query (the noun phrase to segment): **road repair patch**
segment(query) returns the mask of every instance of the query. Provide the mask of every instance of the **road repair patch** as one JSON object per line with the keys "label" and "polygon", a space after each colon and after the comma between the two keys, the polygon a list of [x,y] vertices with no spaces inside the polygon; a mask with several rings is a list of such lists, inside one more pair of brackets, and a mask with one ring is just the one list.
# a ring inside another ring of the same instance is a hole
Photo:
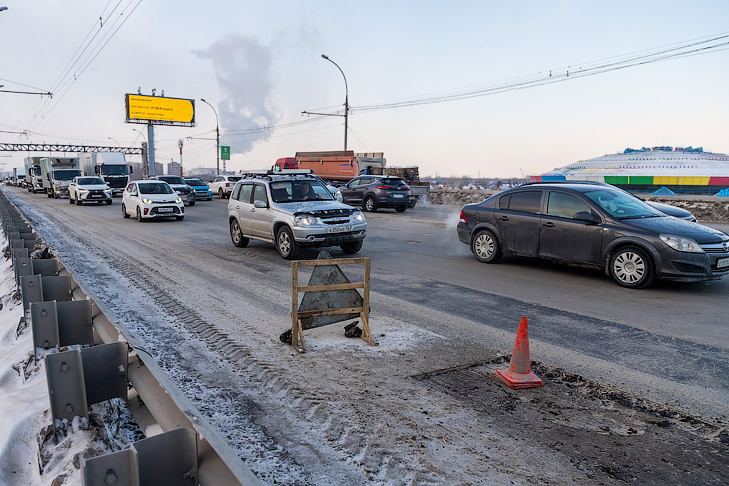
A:
{"label": "road repair patch", "polygon": [[508,366],[508,358],[501,357],[490,361],[419,374],[412,378],[425,381],[456,398],[514,439],[529,444],[537,443],[561,453],[573,464],[598,483],[622,482],[652,484],[729,484],[729,434],[727,428],[688,416],[609,387],[603,386],[562,370],[532,362],[532,369],[544,382],[544,387],[518,390],[507,387],[494,376],[495,370]]}

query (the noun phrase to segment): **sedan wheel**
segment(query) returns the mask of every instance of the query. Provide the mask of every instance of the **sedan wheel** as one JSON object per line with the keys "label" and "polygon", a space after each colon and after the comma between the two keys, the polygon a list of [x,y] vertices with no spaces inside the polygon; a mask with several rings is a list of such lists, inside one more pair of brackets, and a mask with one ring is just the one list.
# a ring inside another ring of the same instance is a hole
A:
{"label": "sedan wheel", "polygon": [[124,203],[122,203],[121,208],[122,214],[124,218],[130,218],[130,216],[127,211],[126,207]]}
{"label": "sedan wheel", "polygon": [[651,260],[642,249],[635,247],[625,247],[616,251],[611,258],[609,272],[618,285],[629,288],[640,288],[650,285],[654,278],[654,274]]}
{"label": "sedan wheel", "polygon": [[472,240],[471,249],[475,257],[480,261],[486,263],[495,263],[502,257],[502,252],[498,241],[493,233],[487,230],[482,230],[476,234]]}
{"label": "sedan wheel", "polygon": [[224,193],[222,189],[223,188],[219,189],[218,194],[220,199],[224,199]]}
{"label": "sedan wheel", "polygon": [[138,222],[142,222],[143,220],[141,211],[140,207],[137,207],[136,214],[136,218]]}

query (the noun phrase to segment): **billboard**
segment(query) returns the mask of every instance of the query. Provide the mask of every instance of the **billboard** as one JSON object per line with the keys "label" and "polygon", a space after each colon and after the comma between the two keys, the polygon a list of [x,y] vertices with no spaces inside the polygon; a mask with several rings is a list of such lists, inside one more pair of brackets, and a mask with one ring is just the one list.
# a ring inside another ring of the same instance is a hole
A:
{"label": "billboard", "polygon": [[180,126],[195,126],[194,111],[194,100],[134,94],[125,94],[126,112],[126,123],[132,123]]}

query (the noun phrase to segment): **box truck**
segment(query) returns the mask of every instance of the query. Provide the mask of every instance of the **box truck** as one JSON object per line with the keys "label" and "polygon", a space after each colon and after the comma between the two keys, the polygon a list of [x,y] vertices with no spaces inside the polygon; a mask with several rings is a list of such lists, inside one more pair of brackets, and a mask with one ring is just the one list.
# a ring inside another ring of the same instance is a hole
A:
{"label": "box truck", "polygon": [[77,157],[43,157],[40,161],[41,171],[43,182],[43,187],[46,193],[49,198],[57,198],[68,197],[68,185],[74,177],[82,175],[79,166],[79,161]]}
{"label": "box truck", "polygon": [[41,172],[40,161],[41,157],[26,157],[24,161],[26,176],[26,181],[28,192],[43,192],[43,180]]}
{"label": "box truck", "polygon": [[80,162],[80,169],[84,175],[91,176],[95,175],[101,177],[112,190],[112,195],[120,195],[129,182],[130,167],[127,164],[124,153],[118,152],[89,152],[87,153],[78,153],[77,156]]}

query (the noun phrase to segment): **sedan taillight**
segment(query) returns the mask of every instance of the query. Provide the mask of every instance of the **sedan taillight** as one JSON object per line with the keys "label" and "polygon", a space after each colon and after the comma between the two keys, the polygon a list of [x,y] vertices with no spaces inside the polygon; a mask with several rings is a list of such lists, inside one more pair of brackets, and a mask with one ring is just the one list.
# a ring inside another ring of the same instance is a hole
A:
{"label": "sedan taillight", "polygon": [[230,183],[226,183],[226,185],[225,183],[226,187],[230,187]]}
{"label": "sedan taillight", "polygon": [[467,220],[465,214],[463,210],[461,210],[460,215],[460,222],[461,222],[465,224],[467,223]]}

